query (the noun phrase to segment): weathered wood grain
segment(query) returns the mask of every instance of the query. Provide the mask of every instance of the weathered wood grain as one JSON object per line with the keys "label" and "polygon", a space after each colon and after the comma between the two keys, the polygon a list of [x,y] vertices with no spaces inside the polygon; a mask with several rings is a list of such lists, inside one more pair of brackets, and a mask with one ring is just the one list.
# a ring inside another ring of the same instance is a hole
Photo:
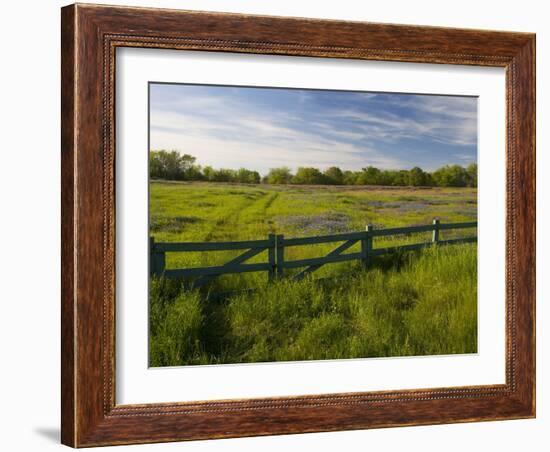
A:
{"label": "weathered wood grain", "polygon": [[64,444],[76,444],[76,434],[75,423],[77,414],[75,409],[77,388],[75,384],[75,355],[76,335],[75,322],[76,310],[74,304],[76,302],[75,291],[75,264],[74,255],[76,247],[75,236],[75,206],[74,202],[75,174],[75,150],[76,146],[75,119],[76,112],[75,103],[75,66],[76,62],[74,54],[76,46],[75,31],[75,19],[74,8],[66,8],[62,10],[61,33],[62,46],[61,53],[61,71],[62,75],[61,88],[62,92],[61,105],[62,112],[61,151],[61,255],[62,262],[61,285],[61,409],[63,418],[61,425],[61,439]]}

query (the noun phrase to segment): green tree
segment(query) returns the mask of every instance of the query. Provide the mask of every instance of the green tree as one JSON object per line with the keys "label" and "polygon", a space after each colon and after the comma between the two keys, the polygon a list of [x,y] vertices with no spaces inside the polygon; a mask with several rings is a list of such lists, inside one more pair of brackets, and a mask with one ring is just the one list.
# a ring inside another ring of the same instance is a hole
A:
{"label": "green tree", "polygon": [[312,167],[299,167],[295,175],[292,179],[292,184],[313,185],[324,184],[328,181],[321,171],[319,169]]}
{"label": "green tree", "polygon": [[466,169],[468,180],[467,185],[470,187],[477,187],[478,173],[478,167],[477,163],[472,163],[466,167]]}
{"label": "green tree", "polygon": [[356,185],[380,185],[381,181],[380,180],[381,173],[380,169],[372,166],[367,166],[369,167],[364,168],[357,174],[356,179]]}
{"label": "green tree", "polygon": [[392,170],[383,170],[382,172],[381,170],[378,180],[378,184],[384,186],[389,186],[394,185],[394,183],[396,172]]}
{"label": "green tree", "polygon": [[330,167],[323,172],[314,167],[299,167],[295,176],[288,167],[272,168],[263,179],[257,171],[241,168],[237,170],[222,168],[216,169],[211,166],[202,167],[196,164],[196,158],[189,154],[182,154],[177,151],[151,150],[149,156],[149,173],[151,178],[171,180],[203,180],[217,182],[230,182],[252,184],[266,183],[271,184],[294,184],[370,185],[395,186],[414,186],[477,187],[477,178],[478,168],[476,163],[472,163],[465,168],[459,165],[446,165],[430,173],[424,171],[419,167],[414,167],[410,170],[381,170],[373,166],[366,167],[359,171],[343,171],[337,166]]}
{"label": "green tree", "polygon": [[409,183],[409,172],[406,170],[400,170],[394,172],[394,176],[393,178],[392,185],[399,186],[407,186]]}
{"label": "green tree", "polygon": [[213,179],[213,181],[218,182],[235,182],[236,180],[236,173],[235,171],[230,169],[220,168],[221,169],[214,170]]}
{"label": "green tree", "polygon": [[202,172],[202,169],[200,165],[193,165],[187,169],[184,174],[184,179],[187,180],[193,181],[200,180],[204,180],[204,176]]}
{"label": "green tree", "polygon": [[280,167],[278,168],[274,168],[270,169],[265,179],[267,184],[289,184],[293,177],[291,170],[287,167]]}
{"label": "green tree", "polygon": [[249,170],[244,168],[240,168],[235,175],[237,182],[248,184],[256,184],[260,183],[260,176],[258,172]]}
{"label": "green tree", "polygon": [[428,180],[429,182],[429,175],[422,170],[422,169],[418,167],[414,167],[408,171],[408,185],[413,186],[425,186],[429,185]]}
{"label": "green tree", "polygon": [[151,178],[162,178],[164,170],[161,160],[158,155],[155,151],[151,151],[149,155],[149,174]]}
{"label": "green tree", "polygon": [[348,170],[346,171],[345,171],[343,176],[344,184],[349,185],[353,185],[356,183],[357,175],[355,172]]}
{"label": "green tree", "polygon": [[215,173],[215,171],[213,167],[209,166],[205,166],[202,171],[204,179],[205,180],[210,181],[214,181]]}
{"label": "green tree", "polygon": [[437,186],[450,187],[463,187],[467,186],[468,178],[468,174],[465,168],[464,168],[459,165],[447,165],[436,170],[432,175],[434,181]]}
{"label": "green tree", "polygon": [[161,150],[157,151],[151,151],[149,155],[149,172],[151,178],[160,178],[170,180],[186,180],[191,170],[195,169],[192,174],[200,173],[200,167],[198,170],[194,165],[196,158],[188,154],[181,154],[176,150],[170,151]]}
{"label": "green tree", "polygon": [[324,175],[327,182],[327,183],[337,185],[343,185],[344,183],[344,174],[340,168],[338,167],[333,166],[324,171]]}

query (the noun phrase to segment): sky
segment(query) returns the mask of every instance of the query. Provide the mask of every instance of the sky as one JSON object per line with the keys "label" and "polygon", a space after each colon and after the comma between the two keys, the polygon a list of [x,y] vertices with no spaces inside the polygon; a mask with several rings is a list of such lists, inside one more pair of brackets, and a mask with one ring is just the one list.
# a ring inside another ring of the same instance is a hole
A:
{"label": "sky", "polygon": [[199,165],[236,169],[242,167],[258,171],[264,176],[271,168],[287,166],[294,170],[301,166],[313,166],[323,170],[331,166],[337,166],[344,170],[359,170],[367,165],[385,169],[409,169],[417,165],[428,172],[448,164],[459,164],[465,166],[477,160],[477,98],[471,97],[277,88],[264,88],[150,83],[150,150],[175,150],[195,156]]}

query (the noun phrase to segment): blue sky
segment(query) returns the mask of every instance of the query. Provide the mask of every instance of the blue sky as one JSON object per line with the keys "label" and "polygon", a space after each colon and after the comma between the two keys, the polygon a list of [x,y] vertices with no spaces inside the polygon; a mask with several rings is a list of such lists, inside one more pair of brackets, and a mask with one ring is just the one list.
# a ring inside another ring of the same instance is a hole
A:
{"label": "blue sky", "polygon": [[214,167],[235,168],[244,167],[258,171],[263,175],[272,167],[287,166],[294,170],[300,166],[313,166],[324,169],[330,166],[338,166],[343,169],[357,170],[370,165],[385,169],[409,169],[415,165],[430,171],[447,164],[465,165],[477,161],[477,98],[468,97],[336,91],[167,84],[152,83],[150,87],[150,149],[176,150],[196,156],[197,163]]}

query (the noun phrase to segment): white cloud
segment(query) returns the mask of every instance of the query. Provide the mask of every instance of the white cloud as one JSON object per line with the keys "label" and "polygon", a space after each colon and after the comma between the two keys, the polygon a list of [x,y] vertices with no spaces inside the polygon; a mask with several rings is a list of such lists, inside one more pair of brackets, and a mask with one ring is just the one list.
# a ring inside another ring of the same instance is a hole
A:
{"label": "white cloud", "polygon": [[242,116],[234,116],[222,122],[180,113],[155,111],[151,115],[151,149],[174,149],[194,155],[201,164],[233,168],[243,166],[265,173],[272,167],[287,166],[294,168],[301,166],[315,166],[323,168],[334,165],[347,169],[356,169],[366,165],[372,165],[388,168],[399,168],[403,166],[400,161],[368,147],[341,141],[328,139],[318,135],[300,131],[264,120]]}
{"label": "white cloud", "polygon": [[[243,166],[265,173],[270,168],[283,165],[295,168],[299,166],[316,166],[322,168],[334,165],[346,169],[357,169],[370,165],[391,169],[408,168],[417,164],[421,156],[424,168],[434,167],[429,156],[421,146],[425,143],[441,143],[442,147],[431,153],[440,163],[442,155],[446,153],[451,157],[449,146],[473,147],[477,141],[477,105],[475,99],[439,96],[412,96],[369,93],[354,93],[363,103],[348,102],[344,109],[329,105],[321,107],[315,103],[318,97],[307,91],[292,91],[298,95],[287,104],[271,105],[270,99],[250,97],[250,92],[235,88],[209,93],[207,86],[189,90],[165,90],[161,96],[152,91],[151,128],[151,149],[174,149],[194,155],[200,164],[232,168]],[[419,143],[418,149],[411,145],[411,140]],[[279,96],[277,92],[272,94],[275,102]],[[405,140],[410,140],[405,150]],[[406,156],[404,160],[396,155]]]}
{"label": "white cloud", "polygon": [[469,146],[477,144],[477,109],[475,99],[439,96],[401,96],[393,98],[388,96],[389,102],[402,107],[409,107],[421,113],[411,117],[405,117],[375,108],[374,103],[371,112],[355,109],[327,112],[327,119],[334,118],[348,119],[355,122],[356,126],[365,132],[365,136],[373,139],[394,142],[405,138],[418,140],[429,138],[440,143]]}

